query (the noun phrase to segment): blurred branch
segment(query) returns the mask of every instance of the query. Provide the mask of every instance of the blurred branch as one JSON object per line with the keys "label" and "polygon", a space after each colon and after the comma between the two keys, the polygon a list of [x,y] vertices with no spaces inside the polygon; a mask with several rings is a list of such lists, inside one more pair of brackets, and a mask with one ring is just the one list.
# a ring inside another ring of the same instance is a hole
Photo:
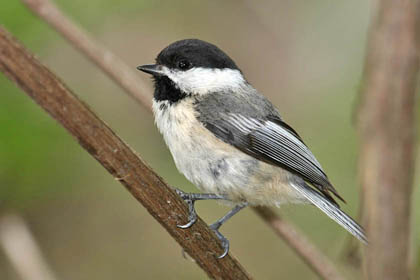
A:
{"label": "blurred branch", "polygon": [[43,0],[22,0],[30,9],[43,19],[55,29],[76,48],[87,57],[112,79],[116,83],[136,100],[144,107],[151,112],[151,98],[146,93],[151,91],[149,87],[139,79],[138,75],[135,70],[130,67],[101,44],[97,42],[86,32],[80,28],[64,15],[61,12],[52,2]]}
{"label": "blurred branch", "polygon": [[[100,67],[103,71],[107,72],[106,67],[104,68],[101,56],[91,56],[90,54],[97,52],[102,53],[106,52],[110,54],[110,57],[116,58],[116,56],[107,51],[98,43],[93,40],[87,33],[77,26],[49,0],[22,0],[33,12],[48,23],[59,33],[83,53],[89,57],[93,63]],[[338,276],[339,274],[332,263],[328,260],[326,256],[313,245],[306,247],[300,245],[300,249],[296,249],[296,245],[302,240],[307,240],[303,235],[297,236],[289,234],[281,229],[282,227],[293,229],[293,225],[289,224],[269,209],[262,207],[254,209],[278,235],[283,238],[286,243],[294,249],[299,256],[312,268],[314,272],[325,279],[340,279]],[[129,94],[146,107],[150,109],[150,97],[141,93],[141,87],[128,87],[134,90],[135,94],[127,90]],[[112,64],[112,69],[117,74],[122,72],[118,69],[123,63],[119,64]],[[122,76],[116,75],[111,77],[119,84],[123,83],[119,80]],[[270,211],[271,215],[267,216],[263,213]],[[126,64],[121,68],[125,69],[129,68]],[[336,277],[327,277],[332,274]],[[319,259],[324,261],[317,261]]]}
{"label": "blurred branch", "polygon": [[361,145],[359,163],[361,184],[364,192],[363,213],[370,242],[365,260],[365,268],[369,279],[409,279],[410,223],[410,213],[415,153],[415,97],[419,66],[420,6],[420,0],[382,0],[377,1],[370,29],[366,61],[364,72],[364,85],[360,99],[358,122]]}
{"label": "blurred branch", "polygon": [[4,248],[5,254],[8,258],[20,277],[25,280],[53,280],[57,278],[54,275],[45,260],[38,245],[23,218],[13,214],[2,215],[0,219],[0,246]]}
{"label": "blurred branch", "polygon": [[4,29],[0,28],[0,69],[8,78],[12,80],[76,138],[81,146],[106,168],[111,175],[124,185],[127,189],[171,235],[208,275],[215,279],[250,279],[250,277],[237,260],[230,255],[222,259],[218,259],[222,249],[217,238],[205,223],[200,218],[190,230],[181,229],[176,226],[186,222],[188,215],[188,210],[184,201],[156,174],[100,119],[64,85],[61,81],[26,50],[9,34]]}
{"label": "blurred branch", "polygon": [[284,221],[281,217],[277,216],[272,209],[265,207],[254,207],[255,212],[264,220],[267,222],[277,235],[284,239],[289,246],[300,256],[307,265],[317,272],[320,277],[324,279],[329,279],[340,280],[344,279],[337,271],[328,258],[322,254],[320,252],[307,238],[290,224]]}

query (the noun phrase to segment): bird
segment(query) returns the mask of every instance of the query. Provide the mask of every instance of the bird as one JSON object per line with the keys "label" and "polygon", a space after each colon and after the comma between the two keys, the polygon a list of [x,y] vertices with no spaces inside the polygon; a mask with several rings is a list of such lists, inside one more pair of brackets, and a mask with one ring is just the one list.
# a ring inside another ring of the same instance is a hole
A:
{"label": "bird", "polygon": [[349,216],[341,210],[336,199],[345,202],[331,183],[321,165],[296,131],[284,121],[276,107],[250,84],[236,64],[227,54],[215,45],[199,39],[183,39],[170,44],[158,54],[154,64],[140,65],[137,69],[151,75],[154,82],[154,91],[152,107],[156,125],[171,153],[178,170],[202,192],[200,193],[188,193],[176,188],[177,194],[187,203],[189,211],[187,224],[177,226],[184,229],[191,227],[198,220],[194,202],[200,200],[215,200],[224,201],[233,207],[228,213],[210,226],[221,242],[223,253],[217,257],[222,258],[228,254],[230,241],[220,232],[220,227],[234,215],[247,206],[280,206],[284,204],[313,204],[363,243],[367,243],[367,238],[362,227]]}

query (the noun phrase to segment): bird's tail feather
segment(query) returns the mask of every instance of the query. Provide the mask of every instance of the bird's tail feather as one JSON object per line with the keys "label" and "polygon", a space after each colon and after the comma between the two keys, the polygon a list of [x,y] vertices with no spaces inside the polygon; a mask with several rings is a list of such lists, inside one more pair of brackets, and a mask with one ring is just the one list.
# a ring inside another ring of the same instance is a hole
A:
{"label": "bird's tail feather", "polygon": [[313,204],[321,210],[332,219],[338,223],[350,233],[358,239],[365,244],[367,244],[368,240],[362,227],[350,217],[335,205],[329,201],[321,194],[306,184],[302,185],[297,183],[291,184],[296,190]]}

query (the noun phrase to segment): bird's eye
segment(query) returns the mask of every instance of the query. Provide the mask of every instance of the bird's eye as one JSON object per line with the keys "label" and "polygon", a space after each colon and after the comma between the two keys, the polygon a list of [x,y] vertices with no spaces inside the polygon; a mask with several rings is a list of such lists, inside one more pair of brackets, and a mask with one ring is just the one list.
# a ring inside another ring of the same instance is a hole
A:
{"label": "bird's eye", "polygon": [[182,70],[187,70],[191,68],[191,63],[186,60],[182,60],[178,62],[178,68]]}

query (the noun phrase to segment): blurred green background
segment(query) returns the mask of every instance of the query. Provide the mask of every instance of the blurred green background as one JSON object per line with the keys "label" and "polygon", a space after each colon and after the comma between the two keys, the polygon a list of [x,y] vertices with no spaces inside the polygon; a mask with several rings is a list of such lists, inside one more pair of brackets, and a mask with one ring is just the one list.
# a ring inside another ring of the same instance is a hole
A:
{"label": "blurred green background", "polygon": [[[342,208],[353,217],[357,217],[359,202],[359,190],[356,171],[357,155],[356,133],[353,118],[360,86],[367,32],[371,10],[370,1],[302,1],[230,1],[108,0],[72,1],[58,0],[57,5],[132,67],[152,62],[161,49],[176,40],[195,37],[215,43],[234,59],[254,86],[273,101],[287,122],[297,130],[312,150],[341,194],[349,203]],[[14,212],[21,215],[27,222],[54,273],[62,279],[206,279],[205,275],[193,262],[182,257],[180,248],[159,224],[90,156],[76,142],[73,138],[12,83],[0,73],[0,218]],[[8,0],[2,2],[0,9],[0,23],[10,31],[46,64],[160,174],[171,185],[190,191],[196,190],[176,169],[171,157],[154,125],[152,116],[148,114],[56,33],[27,10],[20,1]],[[231,251],[256,279],[319,279],[251,210],[245,210],[221,229],[231,241]],[[346,264],[343,249],[350,238],[344,230],[312,206],[285,206],[277,211],[291,221],[339,266],[340,271],[350,279],[360,278],[360,271]],[[210,223],[222,215],[229,209],[212,202],[197,203],[198,214]],[[420,224],[419,190],[415,187],[413,253],[418,251]],[[0,246],[0,279],[20,279],[3,251]],[[139,77],[151,86],[149,78],[139,71]]]}

